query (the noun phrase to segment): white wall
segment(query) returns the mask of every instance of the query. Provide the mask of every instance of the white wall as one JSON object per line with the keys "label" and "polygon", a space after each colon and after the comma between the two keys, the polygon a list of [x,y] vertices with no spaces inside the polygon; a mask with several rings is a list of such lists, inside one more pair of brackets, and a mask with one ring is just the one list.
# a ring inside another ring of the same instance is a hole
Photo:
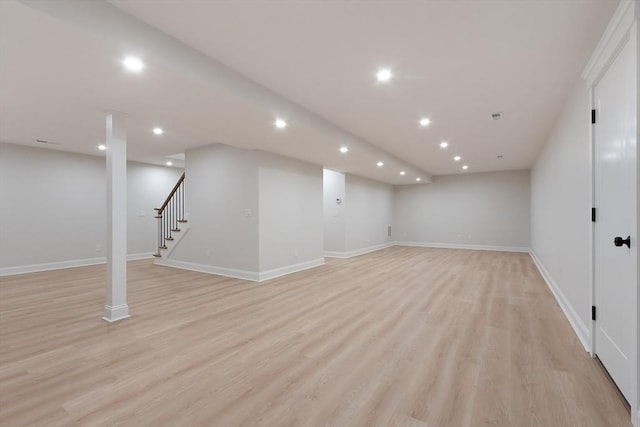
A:
{"label": "white wall", "polygon": [[300,264],[323,259],[323,177],[322,167],[265,152],[260,152],[259,179],[259,260],[260,273],[278,268]]}
{"label": "white wall", "polygon": [[[345,207],[345,174],[327,169],[323,169],[323,202],[324,224],[324,247],[325,251],[336,252],[345,252],[345,224],[346,220]],[[336,202],[337,198],[341,200],[341,204]]]}
{"label": "white wall", "polygon": [[591,240],[592,226],[590,217],[592,184],[591,173],[589,121],[590,113],[588,88],[581,79],[575,86],[546,145],[541,152],[532,170],[531,189],[531,223],[532,239],[531,246],[534,255],[564,296],[579,318],[578,329],[589,336],[591,281]]}
{"label": "white wall", "polygon": [[394,206],[394,193],[393,186],[353,175],[347,174],[345,181],[345,194],[344,201],[346,210],[345,231],[345,249],[348,254],[365,249],[393,243],[393,237],[387,235],[388,226],[392,225]]}
{"label": "white wall", "polygon": [[190,229],[178,244],[168,259],[180,262],[194,263],[199,265],[243,271],[257,272],[259,268],[258,213],[258,152],[240,149],[220,144],[216,144],[190,150],[185,153],[185,207]]}
{"label": "white wall", "polygon": [[[634,424],[636,427],[640,426],[640,326],[637,325],[636,348],[636,382],[637,386],[636,394],[635,415]],[[637,66],[636,99],[636,111],[640,113],[640,67]],[[636,188],[640,189],[640,150],[636,149],[637,160],[636,161],[636,176],[637,184]],[[640,61],[640,29],[636,28],[636,58]],[[637,292],[637,301],[636,324],[640,325],[640,292]],[[640,1],[636,0],[635,11],[635,20],[637,26],[640,21]],[[636,230],[640,231],[640,197],[637,197],[637,226]],[[636,145],[640,140],[640,120],[636,119]],[[637,289],[640,289],[640,269],[637,274],[638,285],[637,283]],[[640,249],[637,252],[638,255],[637,266],[640,266]]]}
{"label": "white wall", "polygon": [[[28,271],[34,269],[76,264],[84,260],[98,261],[105,256],[106,222],[106,189],[105,158],[97,156],[91,156],[40,148],[0,143],[0,242],[0,266],[3,272],[16,271]],[[178,169],[128,162],[128,254],[149,254],[155,251],[156,241],[156,225],[153,208],[160,205],[183,171]]]}
{"label": "white wall", "polygon": [[397,186],[395,191],[394,236],[396,241],[412,244],[451,246],[486,247],[525,250],[530,246],[529,225],[529,170],[465,174],[435,177],[431,184]]}

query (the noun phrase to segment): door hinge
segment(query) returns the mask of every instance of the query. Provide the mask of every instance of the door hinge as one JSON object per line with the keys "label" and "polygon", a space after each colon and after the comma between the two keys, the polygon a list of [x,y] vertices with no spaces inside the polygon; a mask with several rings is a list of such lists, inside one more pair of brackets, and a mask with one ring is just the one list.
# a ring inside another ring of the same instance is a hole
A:
{"label": "door hinge", "polygon": [[591,111],[591,123],[594,124],[596,123],[596,111],[597,110],[593,109]]}
{"label": "door hinge", "polygon": [[596,306],[592,306],[592,320],[596,321]]}
{"label": "door hinge", "polygon": [[593,207],[591,209],[591,218],[592,222],[596,222],[596,209],[597,208]]}

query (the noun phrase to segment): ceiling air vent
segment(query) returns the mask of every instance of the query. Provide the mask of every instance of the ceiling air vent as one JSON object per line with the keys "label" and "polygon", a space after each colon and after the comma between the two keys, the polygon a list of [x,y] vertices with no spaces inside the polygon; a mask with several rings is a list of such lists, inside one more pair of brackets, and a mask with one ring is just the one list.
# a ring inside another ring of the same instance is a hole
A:
{"label": "ceiling air vent", "polygon": [[42,144],[59,145],[60,145],[59,143],[55,142],[48,141],[39,139],[38,139],[35,141]]}
{"label": "ceiling air vent", "polygon": [[503,118],[503,113],[501,112],[495,112],[497,113],[492,113],[491,116],[493,120],[499,120]]}

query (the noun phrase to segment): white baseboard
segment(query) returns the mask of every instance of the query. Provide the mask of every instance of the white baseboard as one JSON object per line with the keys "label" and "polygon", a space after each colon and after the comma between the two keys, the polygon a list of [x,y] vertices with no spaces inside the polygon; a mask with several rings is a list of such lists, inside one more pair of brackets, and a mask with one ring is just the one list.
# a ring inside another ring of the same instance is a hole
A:
{"label": "white baseboard", "polygon": [[555,298],[583,346],[586,352],[590,352],[590,329],[581,319],[573,306],[560,289],[542,263],[538,258],[533,251],[530,251],[530,255],[539,271]]}
{"label": "white baseboard", "polygon": [[344,259],[353,257],[365,254],[383,249],[394,246],[396,244],[393,242],[388,242],[376,245],[354,250],[345,252],[331,251],[324,251],[324,257],[339,258]]}
{"label": "white baseboard", "polygon": [[325,264],[324,257],[300,263],[277,268],[258,273],[260,282],[272,279],[289,274],[300,271],[320,266]]}
{"label": "white baseboard", "polygon": [[[106,263],[106,257],[97,257],[99,258],[94,258],[74,260],[37,264],[9,267],[4,267],[0,268],[0,276],[5,276],[30,273],[54,270],[87,266],[92,265],[102,264]],[[148,259],[153,257],[153,253],[147,253],[130,254],[126,256],[129,261],[144,259]]]}
{"label": "white baseboard", "polygon": [[183,261],[174,260],[163,258],[156,258],[155,264],[165,266],[200,272],[258,282],[269,280],[278,277],[307,269],[316,267],[324,264],[324,258],[307,261],[302,263],[285,266],[274,269],[261,272],[233,269],[223,267],[206,265]]}
{"label": "white baseboard", "polygon": [[156,258],[155,263],[157,265],[172,267],[193,271],[235,278],[252,281],[260,281],[259,272],[252,271],[233,269],[223,267],[207,265],[183,261],[174,260],[163,258]]}
{"label": "white baseboard", "polygon": [[104,309],[104,313],[103,320],[108,321],[106,322],[112,323],[130,317],[129,312],[129,308],[127,304],[117,306],[113,306],[105,305]]}
{"label": "white baseboard", "polygon": [[396,241],[395,246],[421,247],[434,248],[459,249],[476,250],[498,251],[505,252],[512,252],[529,253],[529,247],[502,246],[468,244],[446,243],[416,242],[404,241]]}

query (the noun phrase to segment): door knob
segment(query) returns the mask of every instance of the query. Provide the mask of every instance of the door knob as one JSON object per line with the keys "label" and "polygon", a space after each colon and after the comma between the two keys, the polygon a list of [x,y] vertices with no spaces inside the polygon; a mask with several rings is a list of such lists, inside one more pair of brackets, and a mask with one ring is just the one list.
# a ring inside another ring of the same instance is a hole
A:
{"label": "door knob", "polygon": [[617,247],[622,247],[620,246],[625,245],[629,248],[630,248],[630,237],[629,235],[626,239],[622,239],[624,238],[618,236],[614,238],[614,245]]}

